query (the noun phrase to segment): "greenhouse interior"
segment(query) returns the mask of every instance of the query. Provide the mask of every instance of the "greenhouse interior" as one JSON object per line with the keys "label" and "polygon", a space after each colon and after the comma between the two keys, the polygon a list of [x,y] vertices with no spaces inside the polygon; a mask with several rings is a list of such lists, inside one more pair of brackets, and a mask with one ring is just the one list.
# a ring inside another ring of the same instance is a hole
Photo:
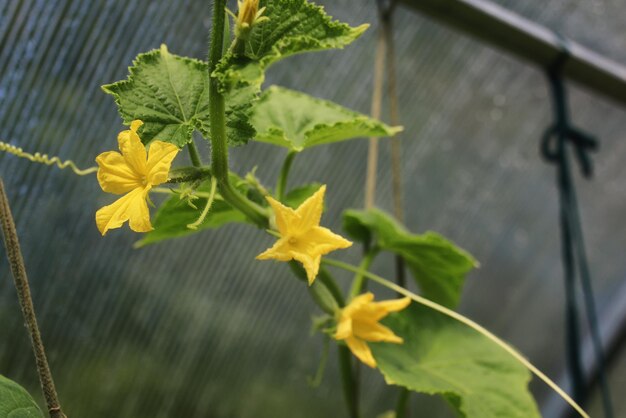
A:
{"label": "greenhouse interior", "polygon": [[0,217],[3,240],[0,253],[0,418],[521,418],[626,417],[626,163],[626,80],[626,8],[620,0],[175,0],[0,0]]}

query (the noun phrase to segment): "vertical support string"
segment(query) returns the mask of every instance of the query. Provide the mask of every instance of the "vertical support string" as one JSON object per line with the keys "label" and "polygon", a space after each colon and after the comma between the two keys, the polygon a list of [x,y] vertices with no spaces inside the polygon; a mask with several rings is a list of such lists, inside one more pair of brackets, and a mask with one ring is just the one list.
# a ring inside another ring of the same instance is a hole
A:
{"label": "vertical support string", "polygon": [[[379,1],[379,14],[387,58],[387,96],[389,101],[391,126],[400,126],[399,106],[399,102],[397,90],[396,61],[395,48],[393,37],[393,13],[395,6],[395,2],[391,1],[385,6],[383,1]],[[401,223],[404,223],[402,167],[402,152],[401,143],[399,137],[390,138],[391,146],[392,195],[393,199],[393,210],[395,218]],[[403,287],[406,285],[406,276],[404,259],[399,256],[395,256],[396,283]]]}
{"label": "vertical support string", "polygon": [[[374,77],[373,92],[371,106],[371,116],[376,119],[380,119],[381,115],[385,67],[386,45],[383,30],[378,30],[377,37],[376,50],[374,68]],[[367,167],[365,189],[365,209],[369,209],[373,207],[375,203],[377,180],[378,144],[379,139],[375,137],[369,138]]]}
{"label": "vertical support string", "polygon": [[[387,56],[387,96],[389,101],[390,117],[390,122],[392,126],[400,126],[399,103],[397,88],[396,63],[395,47],[393,36],[393,4],[386,10],[381,12],[381,22]],[[402,161],[401,154],[403,149],[398,134],[390,139],[391,146],[392,191],[394,215],[398,221],[404,222],[402,176]]]}
{"label": "vertical support string", "polygon": [[[377,61],[380,55],[386,57],[387,83],[387,97],[389,102],[390,118],[391,125],[396,126],[400,125],[399,108],[399,102],[397,90],[396,63],[395,47],[393,37],[393,14],[396,4],[395,0],[377,0],[379,20],[381,27],[379,31],[379,48],[377,48]],[[400,140],[397,136],[390,139],[391,143],[392,196],[393,200],[393,212],[395,217],[400,223],[404,222],[402,178],[402,152]],[[397,418],[403,418],[409,415],[409,408],[408,403],[410,398],[408,389],[400,387],[395,412]],[[395,275],[396,283],[402,287],[406,287],[406,276],[404,259],[396,254],[395,259]],[[374,85],[382,89],[382,76],[380,76],[379,85]],[[375,70],[379,71],[378,62]],[[380,69],[381,74],[384,69]],[[378,100],[382,102],[382,97]]]}
{"label": "vertical support string", "polygon": [[[381,119],[385,71],[386,45],[385,33],[380,29],[377,32],[376,49],[374,67],[373,91],[371,105],[371,116],[376,119]],[[368,152],[365,187],[365,196],[364,207],[366,210],[374,207],[376,194],[379,147],[379,138],[370,136],[368,146]],[[359,391],[360,376],[360,364],[357,362],[354,366],[353,378],[355,383],[355,387],[357,392]],[[370,252],[369,243],[363,246],[363,251],[365,258]],[[367,281],[363,281],[362,288],[365,288]]]}
{"label": "vertical support string", "polygon": [[9,204],[2,180],[0,178],[0,222],[8,259],[24,320],[29,333],[41,386],[48,409],[50,418],[66,418],[61,408],[39,329],[32,300],[29,284],[16,230]]}

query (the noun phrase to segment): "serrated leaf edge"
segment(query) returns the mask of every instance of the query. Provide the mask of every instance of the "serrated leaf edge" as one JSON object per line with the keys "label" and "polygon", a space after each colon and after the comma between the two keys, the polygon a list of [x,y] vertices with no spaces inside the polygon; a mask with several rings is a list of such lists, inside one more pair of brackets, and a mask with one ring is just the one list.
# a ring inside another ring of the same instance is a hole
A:
{"label": "serrated leaf edge", "polygon": [[[310,139],[314,133],[326,129],[331,130],[343,126],[348,126],[360,123],[375,130],[379,133],[367,133],[371,137],[392,137],[405,129],[401,126],[390,126],[381,121],[372,118],[366,115],[352,110],[329,100],[318,98],[302,92],[275,85],[272,85],[263,91],[256,104],[258,105],[267,100],[270,93],[279,92],[298,97],[303,97],[317,104],[331,108],[346,114],[352,115],[354,119],[339,121],[331,124],[323,123],[316,124],[310,129],[305,132],[305,139],[302,146],[294,146],[294,142],[287,137],[284,130],[276,126],[272,126],[262,134],[257,132],[256,141],[278,145],[264,138],[268,138],[274,135],[282,137],[286,145],[282,145],[293,151],[300,152],[305,149],[320,145],[324,145],[327,143],[314,144],[310,145]],[[354,136],[337,142],[359,138],[359,136]]]}
{"label": "serrated leaf edge", "polygon": [[[132,65],[128,67],[128,74],[127,79],[103,85],[100,87],[104,92],[113,96],[118,112],[123,121],[123,124],[129,126],[135,118],[129,116],[122,112],[119,91],[130,88],[135,81],[139,66],[145,64],[150,64],[150,60],[162,58],[164,61],[163,52],[170,56],[195,66],[202,71],[208,72],[208,63],[197,59],[169,53],[166,45],[162,44],[160,48],[151,50],[137,55],[132,61]],[[200,130],[199,126],[204,126],[200,119],[193,117],[190,119],[181,120],[174,115],[167,113],[176,119],[179,123],[175,124],[192,130],[187,134],[188,138],[187,143],[191,141],[194,128]],[[205,88],[199,97],[202,97],[205,93]],[[185,144],[175,144],[180,147]]]}
{"label": "serrated leaf edge", "polygon": [[[260,77],[254,81],[261,86],[265,78],[264,73],[270,65],[284,58],[302,53],[313,52],[331,49],[342,49],[356,40],[369,28],[370,24],[364,24],[354,27],[334,19],[327,14],[323,6],[303,1],[301,6],[309,9],[306,13],[318,13],[322,19],[322,23],[334,28],[342,28],[348,32],[340,37],[334,37],[327,39],[318,39],[304,34],[291,36],[279,39],[261,59],[233,65],[230,61],[234,56],[227,53],[220,61],[211,76],[217,78],[220,85],[220,89],[227,90],[234,87],[253,84],[248,82],[239,76],[241,69],[249,65],[255,65],[259,67]],[[314,46],[298,51],[286,53],[280,51],[294,43],[309,43]]]}

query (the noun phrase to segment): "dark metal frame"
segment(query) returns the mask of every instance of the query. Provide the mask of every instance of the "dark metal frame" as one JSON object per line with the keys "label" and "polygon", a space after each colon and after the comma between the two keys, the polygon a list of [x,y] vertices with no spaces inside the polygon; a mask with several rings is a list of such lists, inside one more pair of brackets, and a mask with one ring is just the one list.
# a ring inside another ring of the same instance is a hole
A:
{"label": "dark metal frame", "polygon": [[555,32],[485,0],[398,0],[399,3],[426,15],[433,19],[458,30],[517,57],[543,68],[549,67],[565,53],[569,56],[562,69],[564,77],[594,92],[611,99],[626,107],[626,67],[572,41],[564,39]]}

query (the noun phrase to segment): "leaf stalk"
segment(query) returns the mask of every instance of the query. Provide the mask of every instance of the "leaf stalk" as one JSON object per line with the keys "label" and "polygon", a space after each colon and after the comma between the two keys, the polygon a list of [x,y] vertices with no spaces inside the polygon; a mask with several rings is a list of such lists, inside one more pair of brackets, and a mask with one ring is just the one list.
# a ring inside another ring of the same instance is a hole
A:
{"label": "leaf stalk", "polygon": [[290,170],[294,159],[297,154],[297,151],[290,150],[286,156],[282,166],[276,188],[276,195],[278,200],[282,202],[286,193],[287,183]]}
{"label": "leaf stalk", "polygon": [[375,248],[366,252],[359,266],[359,272],[355,273],[350,292],[350,299],[351,299],[361,294],[366,286],[366,276],[362,273],[368,270],[370,266],[378,252],[379,251]]}
{"label": "leaf stalk", "polygon": [[200,156],[197,148],[195,144],[192,139],[187,145],[188,150],[191,162],[194,167],[201,167],[202,165],[201,157]]}

